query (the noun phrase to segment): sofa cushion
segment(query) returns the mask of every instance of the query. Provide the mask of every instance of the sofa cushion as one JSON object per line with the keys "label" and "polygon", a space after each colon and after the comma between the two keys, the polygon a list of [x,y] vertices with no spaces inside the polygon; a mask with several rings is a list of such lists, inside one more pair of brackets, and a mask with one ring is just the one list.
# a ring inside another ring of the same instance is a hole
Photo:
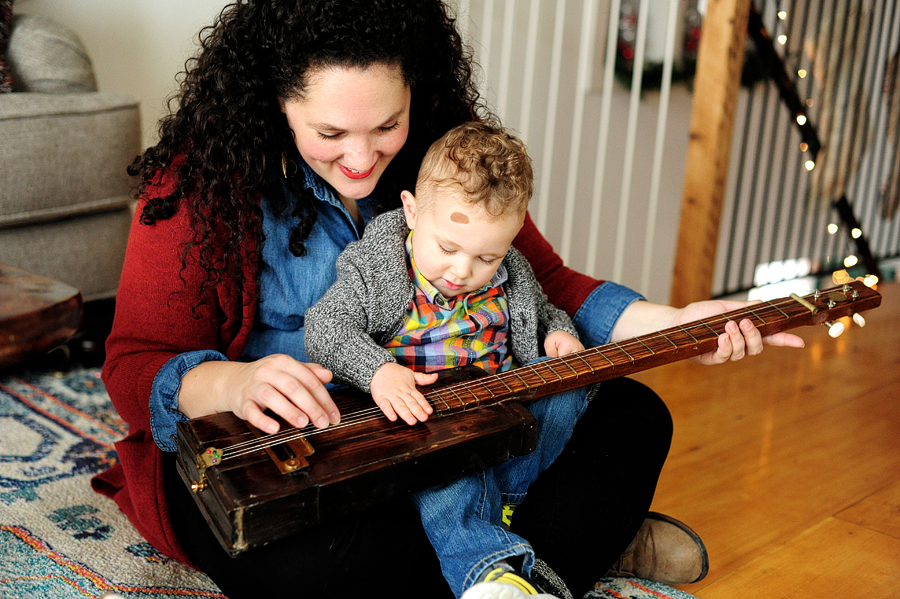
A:
{"label": "sofa cushion", "polygon": [[125,207],[114,211],[78,216],[41,225],[28,227],[0,228],[0,261],[62,282],[80,290],[85,301],[113,297],[118,287],[132,216],[131,208]]}
{"label": "sofa cushion", "polygon": [[136,100],[120,93],[95,92],[69,95],[26,93],[3,94],[0,98],[0,152],[0,170],[4,175],[0,191],[0,228],[54,220],[85,212],[95,212],[118,207],[127,202],[132,186],[126,171],[127,166],[140,151],[139,107]]}
{"label": "sofa cushion", "polygon": [[12,0],[0,0],[0,93],[7,93],[12,91],[12,80],[11,73],[6,61],[6,56],[9,40],[11,33],[12,7]]}
{"label": "sofa cushion", "polygon": [[7,53],[7,59],[12,72],[14,92],[68,93],[91,92],[97,90],[92,64],[86,49],[78,36],[71,30],[49,19],[32,15],[16,14],[12,20],[12,32]]}

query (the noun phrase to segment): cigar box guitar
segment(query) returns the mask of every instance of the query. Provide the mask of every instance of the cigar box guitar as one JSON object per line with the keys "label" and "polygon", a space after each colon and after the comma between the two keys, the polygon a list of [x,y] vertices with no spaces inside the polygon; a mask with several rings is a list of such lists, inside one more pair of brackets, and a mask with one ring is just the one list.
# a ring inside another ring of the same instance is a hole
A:
{"label": "cigar box guitar", "polygon": [[351,390],[332,394],[342,414],[341,424],[324,429],[283,427],[277,434],[265,435],[230,413],[214,414],[178,424],[176,466],[224,549],[234,555],[382,502],[499,463],[534,449],[536,423],[521,403],[713,351],[727,321],[749,318],[764,336],[801,326],[825,324],[836,337],[845,326],[837,319],[851,315],[862,326],[860,312],[879,306],[882,296],[858,281],[833,289],[756,304],[699,321],[605,345],[496,374],[474,377],[469,370],[447,384],[436,384],[423,390],[435,413],[425,422],[413,426],[387,420],[368,395]]}

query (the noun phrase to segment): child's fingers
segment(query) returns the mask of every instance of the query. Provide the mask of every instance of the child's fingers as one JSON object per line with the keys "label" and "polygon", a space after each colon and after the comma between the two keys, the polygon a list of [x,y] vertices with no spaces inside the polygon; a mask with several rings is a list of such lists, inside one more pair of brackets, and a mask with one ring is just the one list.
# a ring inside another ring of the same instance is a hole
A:
{"label": "child's fingers", "polygon": [[569,354],[584,350],[584,346],[576,339],[572,338],[569,342],[561,343],[558,350],[558,356],[565,356]]}
{"label": "child's fingers", "polygon": [[395,400],[394,408],[400,419],[410,425],[414,425],[418,422],[418,418],[413,413],[409,405],[405,401],[399,400]]}
{"label": "child's fingers", "polygon": [[427,386],[432,384],[437,381],[438,377],[438,373],[425,373],[416,371],[414,374],[415,384],[421,386]]}
{"label": "child's fingers", "polygon": [[391,401],[386,398],[382,397],[373,397],[374,401],[382,411],[389,421],[393,422],[397,420],[398,416],[394,409]]}
{"label": "child's fingers", "polygon": [[434,410],[421,393],[414,391],[402,397],[404,405],[410,416],[410,419],[405,419],[408,424],[412,425],[418,422],[424,422]]}
{"label": "child's fingers", "polygon": [[376,399],[376,402],[388,418],[393,422],[398,418],[411,425],[427,420],[428,415],[432,410],[422,396],[422,403],[415,399],[412,394],[401,394],[401,395],[384,398],[380,401]]}

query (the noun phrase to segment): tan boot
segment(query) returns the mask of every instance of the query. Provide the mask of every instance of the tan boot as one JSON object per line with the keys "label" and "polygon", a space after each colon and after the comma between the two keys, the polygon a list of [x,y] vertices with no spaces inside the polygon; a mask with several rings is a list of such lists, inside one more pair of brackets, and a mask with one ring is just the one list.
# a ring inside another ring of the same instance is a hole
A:
{"label": "tan boot", "polygon": [[659,513],[649,512],[636,536],[616,563],[612,566],[607,575],[613,577],[634,577],[672,585],[693,583],[702,580],[708,572],[709,564],[707,551],[701,539],[690,527],[675,519]]}

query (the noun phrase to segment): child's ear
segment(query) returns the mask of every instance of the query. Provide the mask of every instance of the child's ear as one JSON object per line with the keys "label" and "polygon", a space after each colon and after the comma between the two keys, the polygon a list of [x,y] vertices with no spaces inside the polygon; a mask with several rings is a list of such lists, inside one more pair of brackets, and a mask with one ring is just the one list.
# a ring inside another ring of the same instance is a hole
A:
{"label": "child's ear", "polygon": [[408,227],[412,230],[414,229],[417,215],[417,209],[415,196],[408,191],[405,190],[401,192],[401,199],[403,206],[404,213]]}

